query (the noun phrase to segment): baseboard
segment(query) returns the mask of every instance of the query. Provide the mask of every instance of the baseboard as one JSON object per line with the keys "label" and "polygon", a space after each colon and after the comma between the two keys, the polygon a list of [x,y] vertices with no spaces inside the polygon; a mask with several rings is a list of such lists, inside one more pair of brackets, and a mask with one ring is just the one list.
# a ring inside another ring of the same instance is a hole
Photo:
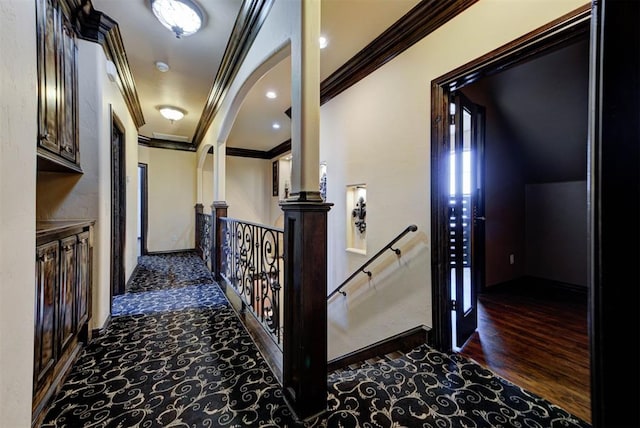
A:
{"label": "baseboard", "polygon": [[382,356],[394,351],[398,351],[407,352],[422,344],[428,344],[430,339],[429,334],[431,328],[421,325],[377,342],[373,344],[359,349],[337,358],[330,360],[327,364],[327,369],[329,373],[352,364],[359,363],[371,358]]}
{"label": "baseboard", "polygon": [[163,251],[147,251],[146,255],[163,255],[179,253],[192,252],[197,252],[197,248],[190,248],[186,249],[169,250]]}
{"label": "baseboard", "polygon": [[553,290],[583,294],[588,294],[588,287],[539,277],[531,276],[522,276],[522,277],[485,287],[483,291],[488,292],[497,291],[512,287],[532,287],[532,286],[544,288],[549,290]]}
{"label": "baseboard", "polygon": [[111,314],[109,314],[101,327],[94,329],[91,330],[91,339],[95,337],[98,337],[104,334],[105,330],[109,327],[111,320]]}

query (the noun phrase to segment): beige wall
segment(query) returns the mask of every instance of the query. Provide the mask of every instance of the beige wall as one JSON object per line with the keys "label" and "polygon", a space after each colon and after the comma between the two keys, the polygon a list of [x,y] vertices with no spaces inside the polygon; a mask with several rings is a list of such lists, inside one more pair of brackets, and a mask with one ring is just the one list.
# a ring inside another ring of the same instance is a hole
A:
{"label": "beige wall", "polygon": [[0,49],[3,59],[0,64],[0,286],[0,425],[10,427],[29,427],[31,419],[31,396],[33,361],[35,220],[36,152],[37,118],[35,2],[22,0],[2,0],[0,4]]}
{"label": "beige wall", "polygon": [[150,252],[157,252],[193,249],[195,245],[195,220],[194,207],[196,203],[196,153],[192,152],[155,148],[142,148],[138,149],[145,154],[140,159],[146,159],[148,176],[148,228],[147,247]]}
{"label": "beige wall", "polygon": [[202,181],[203,191],[202,198],[203,208],[205,213],[211,213],[211,206],[214,201],[213,192],[214,170],[214,158],[213,154],[207,154],[202,168]]}
{"label": "beige wall", "polygon": [[271,181],[271,164],[269,160],[231,156],[226,156],[226,190],[227,202],[229,206],[228,215],[241,220],[270,225],[271,221],[270,216],[272,196]]}
{"label": "beige wall", "polygon": [[[333,289],[358,266],[382,247],[409,223],[416,223],[420,230],[409,240],[402,240],[407,247],[399,261],[390,253],[371,266],[380,270],[369,283],[364,275],[348,287],[348,298],[339,296],[329,304],[329,358],[335,357],[421,324],[432,325],[430,223],[430,85],[435,78],[523,35],[582,5],[585,1],[565,0],[512,1],[486,0],[478,3],[411,48],[323,106],[321,110],[321,160],[327,162],[328,178],[328,201],[335,204],[329,214],[329,290]],[[366,257],[345,252],[346,219],[345,186],[360,183],[367,184],[367,246],[369,250]]]}

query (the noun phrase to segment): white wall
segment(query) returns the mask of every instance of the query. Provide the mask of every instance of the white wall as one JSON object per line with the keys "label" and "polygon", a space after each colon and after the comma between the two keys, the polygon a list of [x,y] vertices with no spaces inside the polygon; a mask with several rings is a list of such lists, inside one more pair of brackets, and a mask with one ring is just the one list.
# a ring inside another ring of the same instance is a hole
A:
{"label": "white wall", "polygon": [[[329,358],[333,358],[421,324],[432,326],[430,227],[430,87],[432,80],[521,36],[584,4],[584,1],[566,0],[562,1],[508,2],[497,0],[485,0],[476,4],[402,54],[324,105],[321,110],[321,160],[326,161],[328,174],[328,201],[335,204],[329,214],[329,290],[335,287],[357,267],[409,224],[414,222],[420,229],[409,243],[412,249],[403,251],[399,269],[392,270],[391,266],[397,262],[393,253],[381,259],[380,264],[389,264],[389,268],[374,276],[370,284],[360,276],[360,282],[349,285],[347,299],[340,296],[329,304]],[[367,257],[345,253],[345,189],[349,184],[367,184]]]}
{"label": "white wall", "polygon": [[214,158],[213,154],[207,154],[202,168],[202,181],[203,191],[202,196],[203,210],[206,214],[211,212],[211,206],[214,201],[213,191],[214,171]]}
{"label": "white wall", "polygon": [[0,425],[8,427],[29,427],[31,420],[31,401],[33,362],[34,312],[35,208],[37,115],[35,2],[22,0],[2,0],[0,4],[0,51],[3,59],[0,63],[0,402]]}
{"label": "white wall", "polygon": [[574,181],[570,182],[531,184],[526,185],[526,275],[587,287],[588,258],[587,225],[587,188],[586,181]]}
{"label": "white wall", "polygon": [[270,216],[272,196],[271,179],[271,161],[262,159],[240,157],[234,156],[226,156],[226,196],[229,207],[227,216],[246,221],[270,225],[271,221]]}
{"label": "white wall", "polygon": [[140,150],[148,165],[148,229],[147,246],[149,252],[157,252],[193,249],[195,245],[195,214],[194,207],[196,203],[196,152],[191,152],[157,148],[141,148]]}
{"label": "white wall", "polygon": [[138,198],[137,193],[138,171],[137,130],[117,85],[109,80],[105,70],[106,57],[102,45],[82,40],[78,40],[78,96],[80,159],[83,174],[52,173],[38,172],[36,207],[36,215],[38,220],[85,219],[97,220],[94,228],[93,271],[93,316],[89,328],[102,328],[110,312],[111,207],[111,110],[119,118],[125,129],[126,205],[127,209],[124,262],[126,280],[130,277],[137,263],[137,226]]}

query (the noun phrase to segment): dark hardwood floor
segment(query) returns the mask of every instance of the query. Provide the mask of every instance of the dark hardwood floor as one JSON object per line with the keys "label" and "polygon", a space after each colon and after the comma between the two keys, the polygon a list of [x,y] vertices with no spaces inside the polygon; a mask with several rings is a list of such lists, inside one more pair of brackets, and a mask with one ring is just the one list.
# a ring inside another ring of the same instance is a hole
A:
{"label": "dark hardwood floor", "polygon": [[572,413],[591,424],[589,346],[587,313],[588,293],[559,288],[543,281],[527,279],[491,288],[478,296],[478,329],[461,350],[461,354],[488,368],[500,376],[542,397]]}

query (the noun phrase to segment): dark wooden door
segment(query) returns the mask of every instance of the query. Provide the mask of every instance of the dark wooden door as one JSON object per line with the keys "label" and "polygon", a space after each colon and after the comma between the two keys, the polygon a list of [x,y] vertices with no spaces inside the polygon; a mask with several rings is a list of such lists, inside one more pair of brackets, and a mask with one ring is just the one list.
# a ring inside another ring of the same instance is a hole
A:
{"label": "dark wooden door", "polygon": [[58,346],[58,355],[62,355],[75,335],[75,310],[74,303],[76,291],[76,235],[60,240],[60,278],[57,301],[60,303],[57,309],[58,316],[57,318]]}
{"label": "dark wooden door", "polygon": [[38,389],[52,374],[56,362],[55,312],[55,300],[58,277],[59,245],[57,240],[37,247],[36,252],[36,294],[34,352],[34,390]]}
{"label": "dark wooden door", "polygon": [[125,243],[126,207],[126,194],[125,141],[124,128],[121,123],[113,113],[112,115],[111,154],[111,194],[112,198],[111,233],[111,251],[112,255],[111,260],[111,290],[112,296],[123,294],[125,290],[124,247]]}
{"label": "dark wooden door", "polygon": [[60,154],[60,144],[58,136],[58,78],[59,64],[57,59],[58,39],[61,16],[60,12],[52,0],[39,0],[37,4],[38,60],[38,120],[39,126],[38,145],[56,154]]}
{"label": "dark wooden door", "polygon": [[75,323],[77,331],[81,329],[90,317],[91,264],[90,241],[89,243],[90,234],[89,230],[78,234],[77,253],[77,278],[75,316]]}
{"label": "dark wooden door", "polygon": [[460,92],[453,93],[450,106],[449,191],[449,255],[450,285],[455,346],[460,348],[477,329],[477,292],[484,278],[483,248],[484,224],[484,206],[482,192],[482,161],[484,117],[484,110],[472,102]]}

